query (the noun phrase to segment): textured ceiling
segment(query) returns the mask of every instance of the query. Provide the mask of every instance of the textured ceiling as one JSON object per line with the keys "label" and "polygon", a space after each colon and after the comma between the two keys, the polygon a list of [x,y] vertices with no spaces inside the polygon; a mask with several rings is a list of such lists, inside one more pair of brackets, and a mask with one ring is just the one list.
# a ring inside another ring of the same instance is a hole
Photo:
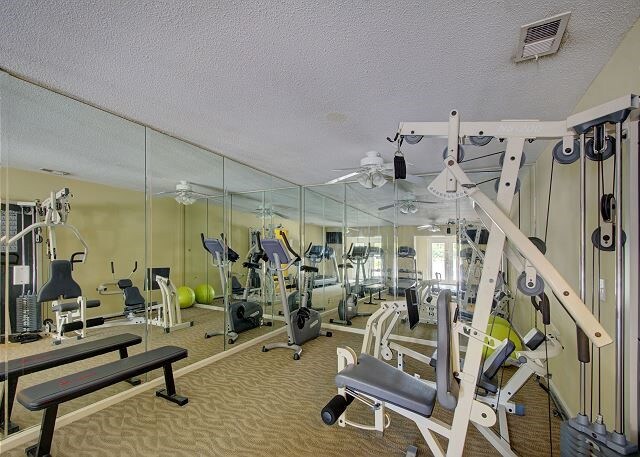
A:
{"label": "textured ceiling", "polygon": [[[569,113],[640,13],[639,0],[574,0],[434,1],[414,0],[399,1],[309,2],[300,0],[207,2],[196,1],[164,2],[129,0],[101,2],[3,0],[0,4],[0,67],[217,151],[300,184],[319,183],[336,176],[330,169],[355,165],[366,150],[375,149],[390,156],[392,150],[385,140],[402,120],[445,120],[450,107],[459,109],[464,120],[493,120],[505,118],[561,119]],[[516,65],[512,61],[520,25],[568,10],[572,12],[564,44],[556,56]],[[442,145],[423,142],[406,151],[414,172],[438,171]]]}

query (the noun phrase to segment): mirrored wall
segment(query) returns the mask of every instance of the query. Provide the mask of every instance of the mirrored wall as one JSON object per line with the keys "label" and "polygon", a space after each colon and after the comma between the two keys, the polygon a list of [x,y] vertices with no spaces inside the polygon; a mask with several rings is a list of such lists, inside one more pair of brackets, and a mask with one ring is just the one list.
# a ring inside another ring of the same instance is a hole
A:
{"label": "mirrored wall", "polygon": [[[125,336],[129,356],[169,344],[187,348],[190,357],[175,364],[176,370],[283,327],[281,297],[263,256],[259,254],[261,239],[287,236],[293,250],[302,254],[301,188],[202,148],[0,72],[0,197],[2,208],[2,285],[9,293],[2,293],[0,364],[2,375],[3,398],[10,398],[16,390],[119,359],[119,350],[69,363],[60,355],[70,347]],[[3,418],[9,408],[2,408],[2,438],[40,423],[41,415],[12,404],[9,421]],[[131,383],[121,383],[60,406],[60,416],[130,388]],[[55,369],[41,369],[24,376],[12,369],[27,360],[57,360]],[[296,266],[287,272],[288,291],[295,292],[300,273]],[[162,374],[158,371],[136,380],[142,382]],[[252,319],[237,317],[246,310]]]}
{"label": "mirrored wall", "polygon": [[[419,303],[419,319],[413,329],[405,315],[395,322],[392,337],[426,344],[435,338],[435,298],[442,289],[450,289],[460,305],[462,319],[472,317],[487,237],[487,221],[465,200],[439,201],[425,189],[435,175],[427,175],[408,181],[391,181],[369,190],[357,182],[301,187],[205,149],[7,75],[0,72],[0,201],[2,208],[2,286],[2,343],[0,347],[0,372],[14,381],[2,383],[4,398],[10,398],[16,378],[18,389],[118,359],[117,351],[17,377],[13,375],[7,361],[56,357],[53,351],[127,334],[130,355],[170,344],[187,348],[190,357],[176,364],[177,369],[257,339],[264,340],[280,329],[279,339],[286,341],[285,314],[298,308],[303,298],[322,315],[323,324],[335,330],[360,331],[384,300],[403,300],[407,289],[415,287]],[[521,184],[511,216],[526,232],[533,224],[529,170],[525,166],[520,173]],[[42,415],[13,404],[10,421],[3,420],[2,437],[38,424]],[[61,416],[131,387],[126,382],[61,405]],[[481,171],[469,171],[471,179],[494,198],[499,158],[494,161]],[[278,239],[289,244],[278,275],[262,249],[264,239]],[[509,314],[514,300],[510,271],[504,271],[498,313]],[[68,291],[50,287],[53,275],[80,288]],[[158,371],[140,379],[141,383],[162,374]],[[286,263],[300,256],[300,263]]]}

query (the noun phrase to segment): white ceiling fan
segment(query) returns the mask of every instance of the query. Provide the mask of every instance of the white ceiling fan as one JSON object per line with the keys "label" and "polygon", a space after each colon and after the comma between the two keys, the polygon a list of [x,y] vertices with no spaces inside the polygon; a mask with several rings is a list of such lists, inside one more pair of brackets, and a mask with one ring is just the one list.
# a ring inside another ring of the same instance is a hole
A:
{"label": "white ceiling fan", "polygon": [[[175,190],[156,193],[155,196],[173,195],[177,203],[184,205],[190,205],[196,202],[197,200],[215,197],[216,195],[207,194],[193,190],[193,184],[185,180],[181,180],[175,185]],[[197,185],[201,187],[206,187],[208,186]]]}
{"label": "white ceiling fan", "polygon": [[427,231],[433,233],[437,233],[441,231],[440,227],[434,224],[425,224],[420,226],[419,227],[418,225],[417,230],[422,231]]}
{"label": "white ceiling fan", "polygon": [[270,217],[275,216],[286,219],[290,218],[280,211],[290,209],[296,209],[294,208],[274,205],[268,206],[258,205],[253,211],[256,216],[260,218],[266,218]]}
{"label": "white ceiling fan", "polygon": [[415,214],[418,210],[420,205],[438,204],[438,202],[431,201],[425,200],[428,196],[415,196],[410,194],[405,198],[396,200],[392,203],[383,206],[378,208],[379,211],[383,211],[392,208],[397,207],[402,214]]}
{"label": "white ceiling fan", "polygon": [[[364,187],[370,189],[376,187],[382,187],[387,181],[394,179],[394,162],[386,162],[379,152],[373,151],[368,151],[365,156],[360,161],[360,166],[341,169],[334,169],[331,171],[351,171],[351,172],[327,182],[326,184],[332,184],[351,179],[355,179]],[[406,180],[421,186],[425,186],[425,182],[420,178],[411,175],[407,175]]]}

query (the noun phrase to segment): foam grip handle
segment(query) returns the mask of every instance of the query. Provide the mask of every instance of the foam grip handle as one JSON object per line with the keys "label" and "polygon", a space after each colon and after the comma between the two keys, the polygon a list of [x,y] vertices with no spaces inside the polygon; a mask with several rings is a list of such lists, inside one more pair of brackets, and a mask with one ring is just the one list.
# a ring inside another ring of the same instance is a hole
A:
{"label": "foam grip handle", "polygon": [[105,319],[102,317],[97,317],[93,318],[87,319],[86,323],[86,327],[89,328],[102,325],[105,323]]}
{"label": "foam grip handle", "polygon": [[345,411],[348,406],[350,405],[354,398],[353,396],[347,395],[347,399],[341,395],[337,395],[332,398],[322,410],[321,413],[321,417],[323,421],[326,425],[333,425],[338,419]]}
{"label": "foam grip handle", "polygon": [[581,328],[577,326],[577,340],[578,360],[583,363],[590,363],[590,343],[588,338]]}
{"label": "foam grip handle", "polygon": [[539,304],[539,310],[542,316],[542,320],[544,325],[551,325],[550,312],[550,302],[548,297],[544,292],[541,297],[541,300]]}
{"label": "foam grip handle", "polygon": [[76,322],[71,322],[63,324],[60,329],[60,334],[63,335],[68,332],[80,330],[82,330],[83,326],[83,322],[81,321],[74,321]]}

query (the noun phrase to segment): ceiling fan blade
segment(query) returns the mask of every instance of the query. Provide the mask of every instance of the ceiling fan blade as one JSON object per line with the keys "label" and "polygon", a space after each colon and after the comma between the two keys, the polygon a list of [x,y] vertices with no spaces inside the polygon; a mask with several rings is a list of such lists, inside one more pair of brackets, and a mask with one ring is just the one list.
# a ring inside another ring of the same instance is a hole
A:
{"label": "ceiling fan blade", "polygon": [[273,215],[277,216],[284,219],[288,219],[288,216],[285,215],[279,212],[273,212]]}
{"label": "ceiling fan blade", "polygon": [[325,183],[326,184],[332,184],[340,182],[351,178],[361,174],[361,173],[362,172],[358,171],[356,172],[350,173],[346,175],[336,178]]}
{"label": "ceiling fan blade", "polygon": [[358,170],[362,167],[345,167],[347,168],[343,168],[331,169],[331,171],[345,171]]}
{"label": "ceiling fan blade", "polygon": [[391,203],[393,204],[386,205],[378,208],[379,211],[382,211],[391,208],[395,207],[395,203]]}
{"label": "ceiling fan blade", "polygon": [[153,196],[158,196],[171,195],[177,193],[174,191],[164,191],[162,192],[154,193]]}
{"label": "ceiling fan blade", "polygon": [[189,182],[192,186],[196,186],[202,188],[207,189],[218,192],[221,192],[222,190],[221,188],[213,186],[200,183],[193,182]]}
{"label": "ceiling fan blade", "polygon": [[418,200],[417,200],[412,201],[415,203],[432,204],[437,204],[441,202],[426,201]]}

